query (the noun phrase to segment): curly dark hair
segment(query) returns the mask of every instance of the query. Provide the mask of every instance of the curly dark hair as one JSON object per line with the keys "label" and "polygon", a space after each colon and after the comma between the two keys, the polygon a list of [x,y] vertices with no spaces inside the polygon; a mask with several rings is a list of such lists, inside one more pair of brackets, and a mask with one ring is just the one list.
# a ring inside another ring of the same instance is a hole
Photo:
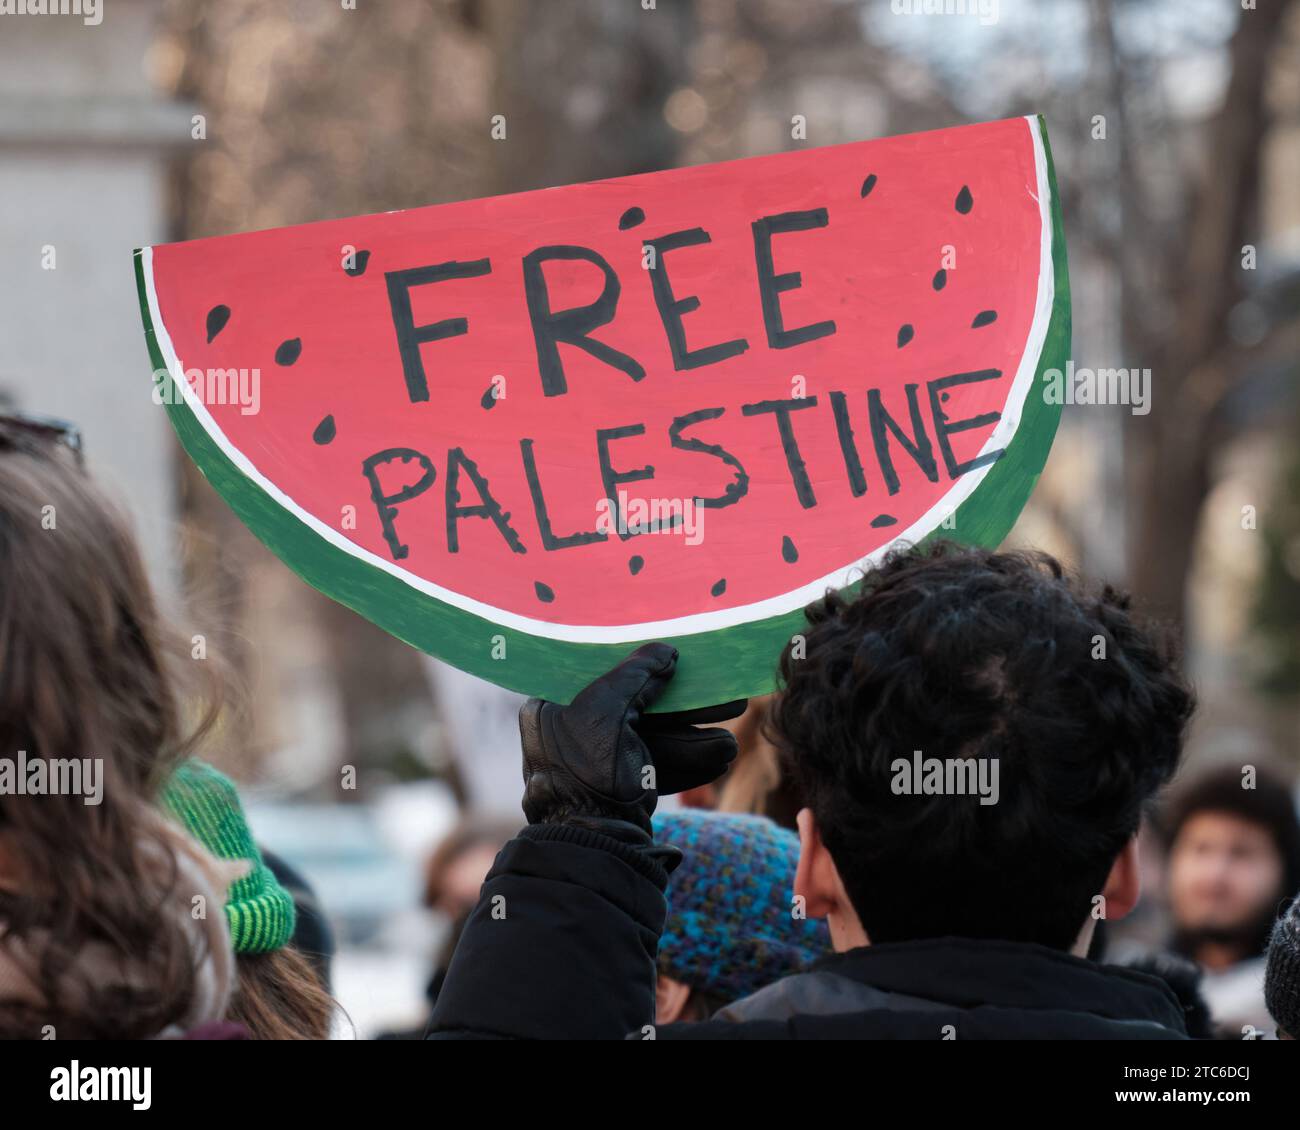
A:
{"label": "curly dark hair", "polygon": [[[1127,597],[1107,586],[1093,592],[1046,553],[987,551],[943,543],[893,553],[851,589],[829,595],[807,608],[808,631],[788,644],[779,662],[783,687],[770,721],[772,736],[807,803],[865,930],[874,943],[954,935],[1036,943],[1063,950],[1073,946],[1115,859],[1138,826],[1145,805],[1176,770],[1194,699],[1160,636],[1134,622]],[[891,788],[894,761],[920,750],[926,758],[997,759],[1000,796],[994,805],[974,795],[897,795]]]}

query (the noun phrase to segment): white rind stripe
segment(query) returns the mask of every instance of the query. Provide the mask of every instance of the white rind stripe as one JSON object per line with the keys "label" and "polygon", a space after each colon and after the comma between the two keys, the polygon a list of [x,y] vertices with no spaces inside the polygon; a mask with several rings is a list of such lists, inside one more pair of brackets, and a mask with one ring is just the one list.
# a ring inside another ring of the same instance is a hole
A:
{"label": "white rind stripe", "polygon": [[[420,578],[354,543],[306,511],[264,475],[227,438],[185,380],[176,381],[191,412],[231,462],[273,500],[336,548],[392,575],[415,590],[501,626],[547,639],[591,643],[612,643],[694,634],[760,620],[795,610],[824,595],[828,588],[844,588],[859,571],[878,562],[891,547],[901,542],[916,542],[934,529],[976,489],[995,462],[963,476],[934,506],[896,537],[872,553],[804,586],[750,604],[662,620],[609,626],[558,624],[509,612]],[[1041,229],[1039,285],[1033,320],[1002,415],[980,454],[1006,446],[1019,427],[1026,396],[1033,385],[1055,298],[1050,187],[1043,144],[1036,118],[1025,117],[1034,147]],[[185,373],[160,314],[153,274],[152,248],[141,250],[147,299],[156,340],[170,373]]]}

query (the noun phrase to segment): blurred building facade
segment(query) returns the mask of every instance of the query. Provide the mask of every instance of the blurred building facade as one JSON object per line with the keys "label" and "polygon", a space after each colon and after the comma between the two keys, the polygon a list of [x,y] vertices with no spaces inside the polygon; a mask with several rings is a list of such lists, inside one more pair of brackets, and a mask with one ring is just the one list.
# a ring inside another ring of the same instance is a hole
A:
{"label": "blurred building facade", "polygon": [[0,245],[5,253],[0,277],[0,400],[17,409],[66,417],[82,426],[90,463],[131,506],[155,579],[168,588],[176,587],[174,441],[165,416],[151,400],[150,361],[144,346],[132,267],[132,249],[164,240],[169,230],[167,165],[190,144],[192,109],[157,91],[146,68],[162,7],[161,0],[115,0],[99,25],[86,25],[80,16],[0,16]]}

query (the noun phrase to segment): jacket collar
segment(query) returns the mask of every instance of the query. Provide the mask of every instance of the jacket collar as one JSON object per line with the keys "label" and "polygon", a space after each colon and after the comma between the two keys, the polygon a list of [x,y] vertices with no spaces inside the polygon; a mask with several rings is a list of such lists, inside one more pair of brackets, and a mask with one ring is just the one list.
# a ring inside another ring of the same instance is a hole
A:
{"label": "jacket collar", "polygon": [[1083,1011],[1107,1019],[1148,1022],[1185,1032],[1184,1011],[1169,986],[1154,976],[1117,966],[1100,964],[1036,944],[948,937],[910,942],[875,944],[833,955],[816,962],[813,971],[835,974],[884,992],[917,998],[951,1008],[966,1009],[984,1005],[1023,1009]]}

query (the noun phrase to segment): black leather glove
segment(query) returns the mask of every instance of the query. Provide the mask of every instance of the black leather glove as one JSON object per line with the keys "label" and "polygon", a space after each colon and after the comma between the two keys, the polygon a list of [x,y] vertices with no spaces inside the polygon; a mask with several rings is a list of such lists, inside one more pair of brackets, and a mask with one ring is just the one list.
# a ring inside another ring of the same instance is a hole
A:
{"label": "black leather glove", "polygon": [[736,737],[722,728],[699,729],[692,723],[720,721],[743,713],[746,701],[675,714],[645,715],[646,709],[663,693],[674,672],[678,652],[668,644],[654,643],[641,646],[628,659],[584,689],[568,707],[532,698],[521,707],[520,722],[525,787],[523,809],[529,823],[585,823],[609,820],[629,822],[649,834],[657,797],[705,784],[720,776],[737,754]]}

